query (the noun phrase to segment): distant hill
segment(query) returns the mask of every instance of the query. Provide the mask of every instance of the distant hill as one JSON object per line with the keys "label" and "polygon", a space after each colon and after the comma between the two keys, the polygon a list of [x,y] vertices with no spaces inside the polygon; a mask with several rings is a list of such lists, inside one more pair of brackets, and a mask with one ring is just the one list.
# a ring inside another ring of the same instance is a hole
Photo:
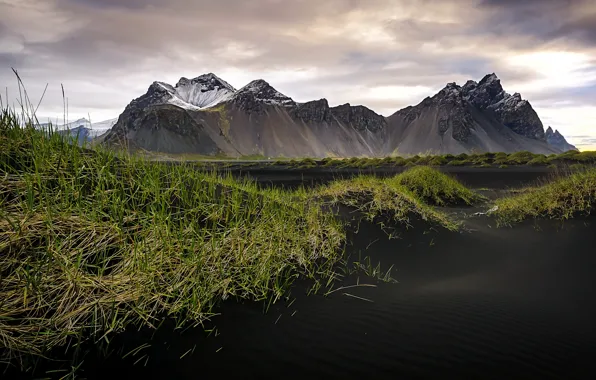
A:
{"label": "distant hill", "polygon": [[558,148],[563,151],[578,150],[574,145],[568,143],[564,137],[560,134],[558,130],[554,130],[549,126],[546,131],[545,134],[546,139],[549,144]]}
{"label": "distant hill", "polygon": [[154,82],[145,94],[134,100],[127,106],[112,129],[101,140],[108,145],[168,153],[192,153],[204,155],[311,157],[387,156],[396,153],[437,153],[504,152],[527,151],[546,154],[559,153],[571,147],[561,143],[562,136],[548,139],[541,121],[529,102],[516,93],[512,95],[505,92],[496,74],[488,74],[478,82],[469,80],[463,87],[451,82],[435,95],[427,98],[417,105],[403,108],[387,118],[364,106],[346,104],[330,107],[326,99],[322,99],[299,103],[276,90],[264,80],[255,80],[238,90],[214,74],[210,73],[191,79],[183,78],[174,86],[161,82]]}
{"label": "distant hill", "polygon": [[[99,136],[103,135],[116,124],[118,118],[98,122],[90,123],[86,118],[82,118],[75,121],[60,125],[52,125],[52,130],[60,134],[77,138],[80,146],[85,141],[90,142]],[[49,129],[51,123],[42,123],[37,127],[45,129]]]}

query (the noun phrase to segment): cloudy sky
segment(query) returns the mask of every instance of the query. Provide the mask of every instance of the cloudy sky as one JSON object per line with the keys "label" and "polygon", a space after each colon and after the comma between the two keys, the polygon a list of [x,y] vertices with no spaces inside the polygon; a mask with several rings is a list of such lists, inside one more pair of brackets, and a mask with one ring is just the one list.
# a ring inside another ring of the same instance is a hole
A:
{"label": "cloudy sky", "polygon": [[238,88],[253,79],[262,78],[298,102],[326,97],[332,105],[346,103],[363,104],[386,116],[405,106],[419,103],[425,97],[434,94],[449,82],[465,83],[467,79],[480,80],[485,74],[495,72],[508,93],[519,92],[532,103],[545,125],[558,129],[581,149],[596,149],[596,0],[211,0],[0,0],[0,84],[3,101],[8,96],[12,102],[19,92],[11,66],[18,70],[34,104],[38,102],[47,83],[48,89],[38,111],[40,119],[63,117],[62,83],[66,91],[70,119],[90,116],[93,122],[116,117],[132,99],[143,94],[154,80],[176,83],[181,76],[193,77],[212,71]]}

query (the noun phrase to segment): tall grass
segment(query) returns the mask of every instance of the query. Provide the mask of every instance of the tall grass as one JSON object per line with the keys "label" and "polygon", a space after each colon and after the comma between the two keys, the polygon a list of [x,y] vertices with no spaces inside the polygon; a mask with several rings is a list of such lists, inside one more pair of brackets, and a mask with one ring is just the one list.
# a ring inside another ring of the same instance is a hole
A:
{"label": "tall grass", "polygon": [[481,196],[469,189],[453,178],[432,168],[425,166],[414,167],[395,177],[394,182],[404,187],[426,202],[440,206],[458,204],[463,204],[470,205],[483,199]]}
{"label": "tall grass", "polygon": [[351,179],[335,181],[327,185],[322,186],[314,191],[314,196],[325,200],[329,204],[335,205],[340,204],[355,208],[361,212],[370,220],[380,216],[386,216],[402,225],[410,226],[412,218],[425,220],[452,230],[458,229],[458,224],[442,212],[435,209],[428,202],[440,205],[455,203],[471,204],[478,201],[482,198],[452,178],[432,168],[414,167],[402,173],[393,177],[383,179],[373,176],[362,175]]}
{"label": "tall grass", "polygon": [[495,202],[496,208],[492,213],[496,218],[498,225],[510,225],[532,218],[568,219],[580,215],[589,215],[596,207],[596,168],[590,167],[581,170],[577,170],[566,176],[552,182],[539,187],[529,188],[517,195],[501,198]]}
{"label": "tall grass", "polygon": [[[172,318],[181,326],[200,324],[212,316],[218,303],[229,298],[274,302],[283,296],[298,276],[313,279],[319,284],[335,278],[334,267],[343,258],[341,247],[345,239],[344,225],[325,206],[342,204],[356,208],[371,220],[379,216],[388,216],[400,226],[410,225],[413,218],[420,218],[452,230],[458,229],[458,224],[430,205],[471,204],[483,199],[453,179],[431,168],[415,167],[395,177],[383,179],[367,176],[338,181],[310,190],[261,189],[253,181],[233,179],[230,175],[198,170],[193,163],[170,164],[107,150],[98,145],[91,149],[76,145],[77,138],[34,128],[35,121],[4,107],[0,114],[0,349],[0,360],[25,366],[26,359],[46,356],[55,348],[84,341],[110,341],[112,336],[128,327],[156,327],[166,318]],[[517,220],[528,215],[561,215],[592,208],[596,171],[575,174],[568,179],[535,193],[499,201],[500,220]],[[404,158],[362,160],[367,165],[404,165]],[[334,160],[325,161],[303,160],[299,164],[308,167],[331,164]],[[345,160],[347,165],[360,164],[361,159]]]}
{"label": "tall grass", "polygon": [[137,157],[121,155],[102,149],[82,149],[58,134],[41,132],[29,124],[24,126],[13,111],[5,108],[0,116],[0,334],[1,360],[21,363],[24,358],[46,355],[55,347],[86,339],[109,341],[111,335],[129,326],[157,326],[164,317],[174,318],[179,325],[198,324],[211,316],[217,303],[228,298],[275,301],[283,295],[297,275],[316,279],[331,273],[330,268],[340,257],[344,233],[341,224],[311,201],[303,202],[279,190],[261,190],[253,183],[198,171],[192,166],[151,163]]}

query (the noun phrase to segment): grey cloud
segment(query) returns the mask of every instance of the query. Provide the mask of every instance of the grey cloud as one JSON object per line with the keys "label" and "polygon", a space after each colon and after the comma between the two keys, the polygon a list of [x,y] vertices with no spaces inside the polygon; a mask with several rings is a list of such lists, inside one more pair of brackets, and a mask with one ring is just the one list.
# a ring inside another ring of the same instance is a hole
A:
{"label": "grey cloud", "polygon": [[569,135],[568,137],[576,139],[591,139],[592,137],[593,136],[585,135]]}
{"label": "grey cloud", "polygon": [[[533,49],[562,35],[576,40],[575,50],[594,48],[585,44],[591,36],[590,12],[585,11],[587,1],[532,0],[521,6],[517,0],[451,0],[447,1],[385,0],[244,0],[169,0],[53,0],[26,0],[32,4],[53,4],[63,23],[80,22],[80,26],[49,42],[24,41],[24,50],[14,54],[0,54],[0,68],[17,67],[32,85],[32,93],[40,93],[48,80],[54,87],[63,81],[71,90],[71,98],[79,97],[78,106],[121,110],[128,101],[144,92],[152,80],[177,80],[174,75],[194,76],[209,71],[219,72],[234,68],[250,72],[266,72],[281,69],[317,68],[321,75],[314,79],[290,79],[278,89],[299,100],[326,97],[333,103],[340,103],[342,90],[348,87],[405,86],[423,86],[438,90],[448,82],[464,83],[468,79],[478,80],[487,73],[496,71],[509,93],[517,90],[507,84],[535,79],[535,74],[529,69],[511,69],[495,58],[495,51],[505,55],[514,50]],[[383,46],[374,45],[349,35],[319,35],[314,28],[323,25],[329,28],[344,26],[351,16],[371,15],[375,27],[383,27],[395,39]],[[390,100],[363,99],[349,99],[353,104],[362,103],[374,109],[397,109],[406,105]],[[545,101],[569,98],[584,100],[596,90],[591,89],[586,94],[549,93],[543,97]],[[227,54],[225,48],[229,43],[252,50],[254,54]],[[1,69],[0,84],[15,82],[10,69]],[[443,51],[435,52],[419,48],[423,42],[438,42]],[[62,102],[58,95],[47,95],[46,103],[58,107]],[[20,35],[20,30],[4,28],[0,14],[0,35],[9,33]],[[410,63],[402,68],[390,68],[394,63]],[[576,10],[583,6],[583,16]],[[393,16],[407,17],[394,21]]]}
{"label": "grey cloud", "polygon": [[584,138],[577,142],[576,141],[575,145],[580,146],[592,146],[596,145],[596,138]]}
{"label": "grey cloud", "polygon": [[563,102],[567,105],[582,106],[591,106],[595,104],[594,100],[596,97],[596,84],[592,84],[581,87],[569,88],[562,90],[545,90],[532,94],[531,102],[544,108],[555,108],[558,106],[557,102]]}
{"label": "grey cloud", "polygon": [[576,39],[583,41],[587,44],[596,45],[596,11],[590,15],[587,15],[566,24],[554,31],[554,35],[561,37],[566,36],[571,36]]}
{"label": "grey cloud", "polygon": [[10,53],[0,53],[0,67],[4,68],[17,67],[21,66],[24,62],[24,58],[22,55],[18,55]]}
{"label": "grey cloud", "polygon": [[522,1],[512,0],[481,0],[480,5],[488,10],[487,14],[494,22],[490,25],[495,30],[508,27],[509,33],[518,33],[522,35],[530,35],[543,42],[547,42],[560,38],[571,40],[590,46],[596,42],[596,3],[591,0],[526,0]]}

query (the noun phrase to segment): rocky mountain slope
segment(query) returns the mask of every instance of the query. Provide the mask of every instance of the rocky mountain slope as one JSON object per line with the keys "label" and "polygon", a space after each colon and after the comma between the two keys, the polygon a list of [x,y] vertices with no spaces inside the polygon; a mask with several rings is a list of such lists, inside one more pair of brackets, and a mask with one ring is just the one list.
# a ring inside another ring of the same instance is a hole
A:
{"label": "rocky mountain slope", "polygon": [[545,133],[546,140],[548,144],[557,148],[563,151],[578,150],[574,145],[568,143],[564,137],[560,134],[558,130],[554,130],[549,126]]}
{"label": "rocky mountain slope", "polygon": [[154,82],[145,94],[134,100],[127,106],[112,129],[102,138],[103,143],[113,146],[170,153],[188,153],[235,156],[260,155],[272,157],[383,156],[399,153],[415,154],[419,153],[452,154],[477,151],[498,151],[509,152],[527,150],[536,153],[558,153],[566,148],[557,137],[548,141],[541,121],[527,100],[523,100],[518,93],[511,95],[505,92],[495,74],[488,74],[480,82],[468,81],[463,87],[451,82],[436,95],[424,99],[420,104],[403,109],[386,118],[365,107],[347,104],[331,107],[325,99],[299,103],[276,90],[264,80],[256,80],[237,90],[214,74],[210,73],[191,79],[183,78],[174,86],[161,82]]}

